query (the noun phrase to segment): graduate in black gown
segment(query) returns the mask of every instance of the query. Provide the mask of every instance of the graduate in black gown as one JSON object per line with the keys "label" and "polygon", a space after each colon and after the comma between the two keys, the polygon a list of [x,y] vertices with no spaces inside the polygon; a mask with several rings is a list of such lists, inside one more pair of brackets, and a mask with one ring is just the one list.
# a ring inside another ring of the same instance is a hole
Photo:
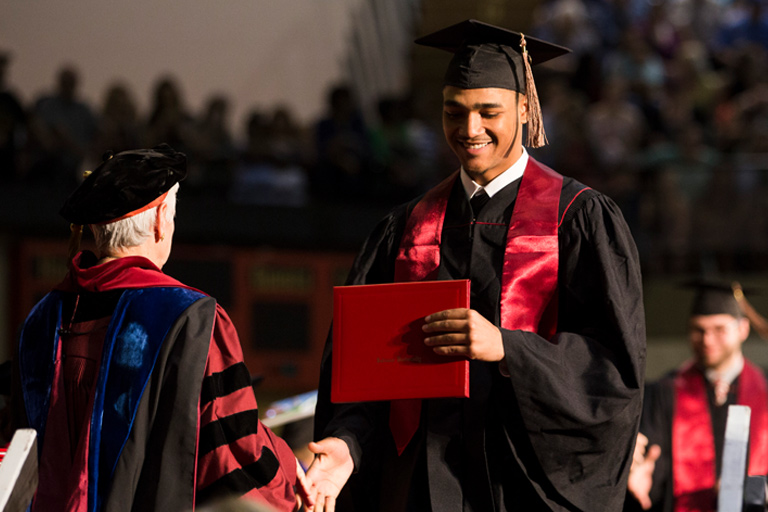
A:
{"label": "graduate in black gown", "polygon": [[471,279],[471,309],[444,310],[426,317],[426,344],[439,354],[463,356],[470,360],[470,398],[336,404],[330,402],[332,343],[329,339],[323,358],[316,419],[315,461],[309,470],[318,496],[316,510],[403,511],[621,510],[640,415],[645,359],[645,328],[639,265],[635,244],[619,209],[611,199],[538,163],[526,153],[522,142],[523,124],[528,124],[528,146],[539,147],[545,140],[526,51],[537,64],[569,50],[471,19],[416,41],[454,52],[444,81],[443,123],[446,139],[462,164],[461,170],[423,196],[394,210],[375,228],[354,263],[348,285],[414,280]]}
{"label": "graduate in black gown", "polygon": [[656,512],[717,511],[717,489],[722,467],[722,458],[728,409],[728,405],[747,405],[751,408],[748,475],[768,475],[768,381],[763,371],[743,356],[742,345],[749,335],[750,319],[745,309],[752,310],[739,287],[712,280],[702,280],[691,284],[697,288],[688,322],[688,335],[693,357],[673,371],[647,386],[638,442],[637,459],[630,472],[629,487],[630,494],[625,507],[626,511],[651,510]]}

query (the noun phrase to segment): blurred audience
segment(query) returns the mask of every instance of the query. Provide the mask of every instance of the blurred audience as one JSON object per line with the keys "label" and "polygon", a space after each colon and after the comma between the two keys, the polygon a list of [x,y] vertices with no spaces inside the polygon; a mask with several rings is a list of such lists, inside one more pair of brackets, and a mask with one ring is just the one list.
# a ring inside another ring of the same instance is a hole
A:
{"label": "blurred audience", "polygon": [[[542,0],[534,13],[531,33],[572,48],[571,58],[535,68],[550,145],[531,151],[537,158],[617,199],[636,237],[647,272],[767,270],[768,266],[764,196],[768,188],[768,9],[766,0]],[[72,65],[59,69],[57,91],[25,106],[5,82],[11,55],[0,50],[0,183],[32,181],[57,185],[74,180],[90,161],[100,161],[101,153],[166,142],[190,156],[189,192],[255,205],[297,207],[326,203],[395,205],[436,183],[457,165],[441,142],[439,112],[421,113],[420,91],[378,98],[378,109],[361,108],[352,86],[341,82],[328,91],[325,114],[302,125],[287,106],[274,105],[251,110],[240,130],[232,131],[230,98],[212,94],[200,112],[192,113],[184,104],[180,83],[172,76],[159,76],[146,114],[138,111],[135,95],[126,84],[114,83],[105,92],[98,117],[77,97],[79,75]]]}

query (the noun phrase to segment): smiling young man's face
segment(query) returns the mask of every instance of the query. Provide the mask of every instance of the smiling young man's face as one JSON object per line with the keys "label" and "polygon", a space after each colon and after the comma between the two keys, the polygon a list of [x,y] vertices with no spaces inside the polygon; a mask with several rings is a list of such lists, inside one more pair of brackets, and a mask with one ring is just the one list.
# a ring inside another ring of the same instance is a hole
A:
{"label": "smiling young man's face", "polygon": [[745,318],[737,318],[729,314],[711,314],[709,315],[694,315],[689,320],[688,336],[696,360],[704,368],[719,371],[727,369],[742,353],[742,345],[749,335],[749,321]]}
{"label": "smiling young man's face", "polygon": [[443,90],[443,127],[446,140],[469,176],[480,185],[485,185],[511,166],[522,155],[522,126],[527,120],[527,105],[525,96],[511,90],[499,88],[464,89],[447,85]]}

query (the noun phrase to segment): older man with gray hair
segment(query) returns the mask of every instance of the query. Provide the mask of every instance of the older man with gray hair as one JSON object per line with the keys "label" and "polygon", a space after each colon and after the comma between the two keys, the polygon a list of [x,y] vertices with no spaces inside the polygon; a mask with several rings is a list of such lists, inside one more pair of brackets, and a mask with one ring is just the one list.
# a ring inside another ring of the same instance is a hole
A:
{"label": "older man with gray hair", "polygon": [[17,425],[35,428],[39,436],[40,484],[32,505],[32,511],[183,510],[228,496],[244,496],[289,512],[297,507],[295,483],[303,493],[303,474],[287,444],[259,422],[257,406],[235,328],[223,308],[211,297],[162,273],[171,251],[177,190],[186,173],[186,157],[165,144],[155,148],[127,151],[108,157],[67,200],[60,214],[72,223],[76,239],[82,225],[89,225],[95,236],[97,254],[86,251],[74,255],[66,279],[38,303],[27,318],[19,341],[17,363]]}

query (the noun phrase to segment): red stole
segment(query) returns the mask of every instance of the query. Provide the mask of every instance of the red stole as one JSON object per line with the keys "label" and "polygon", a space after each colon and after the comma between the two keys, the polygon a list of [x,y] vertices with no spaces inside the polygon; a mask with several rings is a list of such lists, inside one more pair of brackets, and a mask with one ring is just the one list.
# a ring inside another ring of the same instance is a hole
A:
{"label": "red stole", "polygon": [[[501,326],[506,329],[536,332],[548,339],[554,335],[556,328],[556,299],[558,266],[558,241],[557,237],[559,206],[563,177],[530,157],[521,181],[508,231],[502,275],[501,311]],[[436,280],[440,259],[440,242],[445,214],[451,191],[458,176],[456,172],[426,194],[415,206],[408,219],[395,264],[395,281]],[[390,427],[400,455],[418,428],[421,405],[421,400],[398,400],[391,402]]]}
{"label": "red stole", "polygon": [[[717,506],[714,438],[705,385],[705,379],[693,363],[688,363],[680,371],[675,379],[675,407],[672,425],[672,463],[674,506],[676,512],[696,512],[715,511]],[[768,473],[768,383],[760,370],[746,360],[744,368],[738,380],[737,395],[737,404],[749,406],[751,410],[748,475],[763,475]]]}

